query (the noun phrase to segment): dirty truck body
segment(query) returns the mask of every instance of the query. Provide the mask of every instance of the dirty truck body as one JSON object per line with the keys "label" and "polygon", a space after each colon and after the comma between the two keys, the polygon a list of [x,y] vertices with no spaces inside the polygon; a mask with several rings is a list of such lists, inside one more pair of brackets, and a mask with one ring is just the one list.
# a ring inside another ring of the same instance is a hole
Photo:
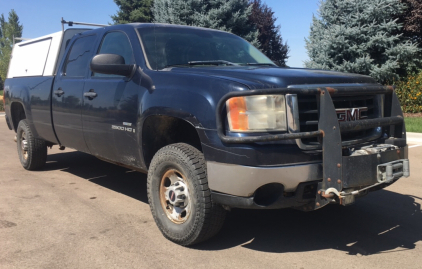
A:
{"label": "dirty truck body", "polygon": [[409,176],[408,152],[402,112],[393,88],[379,85],[371,77],[336,72],[278,67],[245,41],[231,34],[207,29],[157,24],[129,24],[89,30],[68,30],[63,33],[16,44],[5,86],[5,108],[8,127],[17,133],[18,152],[23,166],[28,170],[38,169],[45,163],[46,147],[55,145],[72,148],[95,156],[103,160],[143,172],[148,173],[148,196],[153,215],[164,236],[179,244],[190,245],[205,240],[219,231],[228,208],[295,208],[306,211],[316,210],[330,203],[351,204],[356,198],[389,185],[403,176]]}

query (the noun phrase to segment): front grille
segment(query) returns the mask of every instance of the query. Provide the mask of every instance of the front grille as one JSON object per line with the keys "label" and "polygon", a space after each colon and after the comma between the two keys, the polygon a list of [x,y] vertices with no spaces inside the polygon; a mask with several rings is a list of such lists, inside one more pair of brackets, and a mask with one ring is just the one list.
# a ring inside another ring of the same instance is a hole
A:
{"label": "front grille", "polygon": [[[335,109],[343,109],[363,107],[369,108],[367,111],[362,111],[361,115],[369,119],[381,117],[380,107],[379,104],[381,99],[379,95],[367,95],[363,96],[333,96],[332,98]],[[298,95],[299,123],[300,121],[300,132],[309,132],[318,130],[319,110],[319,96],[313,95]],[[342,141],[360,141],[373,138],[376,133],[376,129],[370,129],[361,131],[342,133]],[[311,146],[319,146],[318,138],[309,138],[307,139],[302,139],[303,144]]]}

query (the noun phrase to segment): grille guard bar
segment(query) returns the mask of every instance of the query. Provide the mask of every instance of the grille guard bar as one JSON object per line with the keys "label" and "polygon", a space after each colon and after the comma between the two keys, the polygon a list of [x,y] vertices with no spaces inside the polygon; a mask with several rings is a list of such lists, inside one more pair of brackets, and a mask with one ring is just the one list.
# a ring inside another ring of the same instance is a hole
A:
{"label": "grille guard bar", "polygon": [[[229,144],[238,144],[275,141],[316,137],[320,137],[322,146],[323,164],[323,179],[318,186],[319,194],[324,194],[327,189],[334,189],[341,193],[343,188],[342,179],[342,145],[341,132],[356,131],[379,127],[383,127],[383,133],[386,133],[388,137],[401,138],[405,138],[405,132],[403,116],[399,102],[392,86],[361,86],[359,87],[339,87],[335,89],[330,87],[310,88],[301,89],[295,88],[264,89],[245,91],[231,92],[223,96],[218,103],[216,113],[217,133],[222,142]],[[225,118],[222,114],[227,100],[234,97],[257,95],[262,95],[264,94],[290,94],[319,95],[320,100],[318,130],[313,132],[304,132],[242,137],[233,137],[225,135]],[[376,94],[384,94],[384,118],[368,119],[351,122],[345,122],[339,123],[333,101],[330,95],[373,95]],[[326,205],[334,199],[318,195],[314,205],[314,209],[318,209]],[[323,143],[328,140],[330,143]]]}
{"label": "grille guard bar", "polygon": [[[309,132],[288,133],[284,134],[241,137],[236,137],[226,136],[224,132],[225,126],[221,113],[227,100],[234,97],[258,95],[271,94],[294,94],[317,95],[324,96],[326,92],[330,93],[326,96],[335,95],[359,95],[386,94],[386,100],[385,106],[388,111],[388,104],[391,103],[392,95],[395,95],[393,86],[371,86],[369,87],[343,87],[335,89],[330,87],[309,89],[286,88],[270,89],[264,89],[245,91],[231,92],[223,96],[217,104],[216,114],[217,132],[219,137],[223,142],[228,144],[235,143],[239,144],[243,143],[266,142],[285,140],[317,137],[323,135],[325,129],[319,128],[319,131]],[[403,124],[403,119],[400,112],[400,115],[375,119],[361,120],[354,122],[345,122],[340,124],[341,131],[357,131],[381,126],[398,125]],[[391,115],[391,112],[385,111],[384,116]],[[336,116],[335,108],[330,112]],[[329,101],[333,102],[329,96]],[[389,103],[387,99],[391,99]],[[324,109],[322,105],[320,109]]]}

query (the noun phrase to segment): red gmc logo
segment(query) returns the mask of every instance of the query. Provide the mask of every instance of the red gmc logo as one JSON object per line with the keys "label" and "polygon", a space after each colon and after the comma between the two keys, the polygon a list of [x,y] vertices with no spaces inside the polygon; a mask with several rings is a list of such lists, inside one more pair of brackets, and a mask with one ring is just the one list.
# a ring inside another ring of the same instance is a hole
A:
{"label": "red gmc logo", "polygon": [[352,121],[354,121],[362,119],[367,118],[366,116],[362,116],[362,112],[368,111],[368,108],[366,107],[361,107],[359,108],[340,109],[336,109],[336,111],[339,122]]}

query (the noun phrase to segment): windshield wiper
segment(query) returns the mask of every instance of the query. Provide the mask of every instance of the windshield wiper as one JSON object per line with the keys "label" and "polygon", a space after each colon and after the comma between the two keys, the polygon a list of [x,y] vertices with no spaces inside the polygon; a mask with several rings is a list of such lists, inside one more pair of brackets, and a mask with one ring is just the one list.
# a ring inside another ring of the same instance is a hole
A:
{"label": "windshield wiper", "polygon": [[163,68],[173,67],[182,66],[186,66],[190,65],[187,63],[183,63],[185,64],[175,64],[167,65]]}
{"label": "windshield wiper", "polygon": [[277,66],[277,65],[270,63],[247,63],[244,65],[253,66]]}
{"label": "windshield wiper", "polygon": [[210,60],[208,61],[191,61],[187,63],[190,65],[218,65],[222,64],[234,66],[238,66],[238,64],[227,61],[221,60]]}
{"label": "windshield wiper", "polygon": [[238,66],[238,64],[227,61],[221,60],[211,60],[209,61],[191,61],[187,63],[179,64],[173,64],[165,66],[164,68],[182,66],[187,66],[204,65],[220,65],[224,64],[225,65]]}

